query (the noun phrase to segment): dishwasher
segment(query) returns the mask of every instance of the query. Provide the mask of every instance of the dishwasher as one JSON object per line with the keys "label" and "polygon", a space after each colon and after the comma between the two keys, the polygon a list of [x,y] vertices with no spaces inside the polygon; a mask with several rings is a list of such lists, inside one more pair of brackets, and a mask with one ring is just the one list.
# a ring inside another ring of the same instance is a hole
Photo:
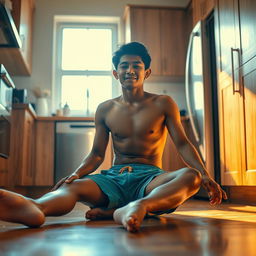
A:
{"label": "dishwasher", "polygon": [[77,121],[73,122],[56,122],[56,134],[55,149],[56,147],[55,156],[55,183],[64,177],[71,174],[81,163],[84,158],[90,153],[93,143],[95,132],[95,125],[93,121]]}

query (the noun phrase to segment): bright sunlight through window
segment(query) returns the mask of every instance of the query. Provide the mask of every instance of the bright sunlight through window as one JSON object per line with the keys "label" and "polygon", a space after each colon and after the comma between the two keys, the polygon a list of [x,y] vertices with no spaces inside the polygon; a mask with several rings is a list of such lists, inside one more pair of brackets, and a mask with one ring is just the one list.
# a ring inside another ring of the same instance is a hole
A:
{"label": "bright sunlight through window", "polygon": [[113,95],[112,90],[113,85],[112,68],[111,60],[114,46],[117,44],[116,39],[116,28],[114,24],[92,24],[94,25],[86,24],[61,24],[59,27],[59,35],[56,39],[60,41],[58,52],[57,70],[56,75],[57,91],[56,96],[59,106],[62,106],[67,103],[71,110],[71,114],[75,116],[90,116],[94,115],[98,105],[105,100],[112,98]]}
{"label": "bright sunlight through window", "polygon": [[112,33],[111,29],[102,29],[65,28],[63,31],[62,63],[62,70],[102,70],[106,71],[111,70],[112,42]]}

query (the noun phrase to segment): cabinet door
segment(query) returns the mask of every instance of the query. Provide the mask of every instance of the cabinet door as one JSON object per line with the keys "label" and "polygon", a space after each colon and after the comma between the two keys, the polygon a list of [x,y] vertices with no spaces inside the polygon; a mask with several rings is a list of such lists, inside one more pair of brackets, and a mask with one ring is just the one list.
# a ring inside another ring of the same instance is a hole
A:
{"label": "cabinet door", "polygon": [[55,126],[53,121],[37,121],[36,126],[36,138],[35,142],[36,146],[35,151],[35,178],[34,185],[41,186],[50,186],[54,184],[54,152],[55,130]]}
{"label": "cabinet door", "polygon": [[33,156],[34,148],[34,118],[29,111],[22,109],[12,109],[11,130],[11,148],[9,161],[10,171],[9,180],[9,184],[12,186],[16,185],[20,186],[33,185],[33,181],[34,161],[33,163],[34,155]]}
{"label": "cabinet door", "polygon": [[256,185],[256,57],[250,61],[243,66],[242,70],[244,93],[244,109],[245,121],[244,125],[245,129],[245,149],[244,151],[246,156],[245,158],[245,162],[243,170],[244,178],[244,185]]}
{"label": "cabinet door", "polygon": [[242,96],[238,93],[233,93],[233,83],[232,79],[229,75],[222,73],[219,79],[219,101],[220,135],[221,171],[221,177],[222,185],[242,185],[243,182],[242,177],[242,173],[244,153],[243,149],[244,145],[243,130],[243,100]]}
{"label": "cabinet door", "polygon": [[186,50],[188,38],[186,36],[186,15],[185,11],[181,10],[164,9],[160,11],[160,33],[161,43],[160,52],[162,67],[162,74],[170,76],[185,76],[185,66]]}
{"label": "cabinet door", "polygon": [[22,44],[22,48],[0,48],[0,55],[1,63],[3,63],[11,75],[31,75],[32,57],[32,35],[34,4],[34,0],[12,0],[12,15],[16,26],[21,38]]}
{"label": "cabinet door", "polygon": [[180,169],[186,167],[186,165],[181,158],[179,152],[178,152],[174,143],[169,134],[168,133],[166,140],[166,142],[162,158],[162,169],[166,171],[172,171]]}
{"label": "cabinet door", "polygon": [[21,51],[27,67],[27,69],[31,74],[32,60],[32,34],[33,24],[34,4],[34,0],[25,0],[21,1],[20,22],[20,26],[19,31],[22,43],[22,46]]}
{"label": "cabinet door", "polygon": [[215,0],[192,0],[193,18],[193,26],[194,26],[201,20],[206,18],[214,8],[215,4]]}
{"label": "cabinet door", "polygon": [[27,110],[26,112],[25,110],[25,118],[23,134],[23,138],[21,150],[22,159],[21,160],[22,162],[16,185],[22,185],[24,186],[29,185],[33,185],[34,167],[34,136],[35,134],[34,119]]}
{"label": "cabinet door", "polygon": [[242,63],[244,63],[251,59],[252,57],[256,56],[256,21],[255,17],[256,9],[256,1],[254,0],[240,0],[239,2],[240,12],[239,10],[240,16],[240,28],[242,56]]}
{"label": "cabinet door", "polygon": [[216,43],[219,44],[219,56],[218,56],[220,64],[220,71],[223,71],[231,75],[231,69],[232,65],[231,56],[231,48],[240,48],[239,41],[239,32],[238,13],[237,9],[238,9],[237,1],[231,0],[218,0],[218,14],[219,30],[218,28],[219,36],[219,41]]}
{"label": "cabinet door", "polygon": [[3,187],[8,185],[8,159],[5,159],[0,157],[0,186],[4,186]]}
{"label": "cabinet door", "polygon": [[215,0],[200,0],[200,9],[201,19],[203,19],[207,17],[214,8],[215,4]]}
{"label": "cabinet door", "polygon": [[[182,159],[174,143],[169,134],[168,133],[165,146],[162,158],[162,169],[166,171],[172,171],[180,169],[186,167],[185,163]],[[188,138],[193,145],[196,145],[196,141],[190,124],[189,119],[183,119],[182,122],[183,127],[186,134]]]}
{"label": "cabinet door", "polygon": [[131,38],[130,36],[131,41],[137,41],[143,43],[148,49],[152,59],[151,66],[153,76],[154,75],[161,75],[161,65],[160,46],[161,48],[160,41],[160,13],[159,9],[144,8],[130,7],[130,28]]}
{"label": "cabinet door", "polygon": [[99,173],[103,170],[107,170],[107,169],[111,168],[111,167],[113,164],[113,152],[112,139],[110,135],[109,140],[105,153],[105,157],[103,162],[102,163],[93,174],[98,173]]}

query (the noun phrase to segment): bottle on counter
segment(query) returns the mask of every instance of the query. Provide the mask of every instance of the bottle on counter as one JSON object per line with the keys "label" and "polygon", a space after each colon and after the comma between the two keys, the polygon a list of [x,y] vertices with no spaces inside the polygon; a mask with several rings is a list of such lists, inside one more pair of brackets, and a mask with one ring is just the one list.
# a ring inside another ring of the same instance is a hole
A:
{"label": "bottle on counter", "polygon": [[63,116],[63,109],[61,105],[61,104],[60,102],[59,107],[56,111],[56,116]]}
{"label": "bottle on counter", "polygon": [[68,116],[70,113],[70,108],[68,104],[67,105],[67,101],[63,108],[63,114],[64,116]]}

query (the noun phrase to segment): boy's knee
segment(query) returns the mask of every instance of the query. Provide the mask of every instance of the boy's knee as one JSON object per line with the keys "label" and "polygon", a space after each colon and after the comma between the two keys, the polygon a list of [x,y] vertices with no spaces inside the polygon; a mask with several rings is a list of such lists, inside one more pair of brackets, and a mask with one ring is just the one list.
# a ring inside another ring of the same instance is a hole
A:
{"label": "boy's knee", "polygon": [[29,220],[25,223],[26,225],[32,228],[37,228],[44,224],[45,220],[45,217],[43,213],[42,212],[39,212],[35,213],[33,215],[29,216]]}
{"label": "boy's knee", "polygon": [[197,170],[192,168],[187,168],[184,174],[185,175],[187,180],[192,187],[195,188],[200,188],[201,183],[202,181],[202,177],[201,173]]}

